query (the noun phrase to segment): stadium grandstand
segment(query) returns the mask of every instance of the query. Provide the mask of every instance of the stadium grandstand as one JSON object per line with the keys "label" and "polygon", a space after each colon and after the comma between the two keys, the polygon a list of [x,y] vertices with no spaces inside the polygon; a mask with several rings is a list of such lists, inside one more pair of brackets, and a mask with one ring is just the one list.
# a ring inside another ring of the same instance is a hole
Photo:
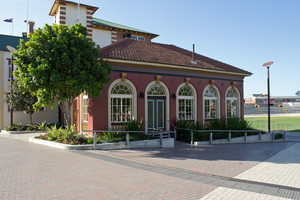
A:
{"label": "stadium grandstand", "polygon": [[[298,91],[297,93],[296,91],[296,96],[271,96],[270,99],[270,113],[273,114],[300,114],[300,91]],[[245,103],[244,112],[245,115],[256,115],[267,114],[268,112],[268,99],[267,95],[259,94],[252,94],[249,98],[245,99]]]}

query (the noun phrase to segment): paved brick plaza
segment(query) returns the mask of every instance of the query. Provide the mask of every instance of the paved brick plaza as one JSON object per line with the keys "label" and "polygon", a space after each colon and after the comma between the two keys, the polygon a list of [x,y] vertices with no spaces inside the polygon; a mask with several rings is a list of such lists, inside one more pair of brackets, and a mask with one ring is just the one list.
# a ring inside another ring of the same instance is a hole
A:
{"label": "paved brick plaza", "polygon": [[69,151],[56,149],[15,139],[0,136],[0,199],[141,199],[268,199],[299,199],[300,189],[300,144],[293,142],[253,144],[239,144],[192,147],[187,144],[178,143],[176,148],[170,149],[126,150],[104,151]]}

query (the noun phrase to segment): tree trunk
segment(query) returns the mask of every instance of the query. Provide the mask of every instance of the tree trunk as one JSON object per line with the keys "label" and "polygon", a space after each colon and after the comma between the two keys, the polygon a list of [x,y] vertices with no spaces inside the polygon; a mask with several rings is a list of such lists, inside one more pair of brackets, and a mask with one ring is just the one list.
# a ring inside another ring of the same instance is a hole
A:
{"label": "tree trunk", "polygon": [[30,118],[30,122],[32,126],[33,124],[32,117],[32,113],[29,113]]}
{"label": "tree trunk", "polygon": [[64,102],[59,103],[59,107],[60,106],[64,116],[65,124],[68,130],[70,130],[71,126],[71,111],[73,104],[73,99],[68,99]]}

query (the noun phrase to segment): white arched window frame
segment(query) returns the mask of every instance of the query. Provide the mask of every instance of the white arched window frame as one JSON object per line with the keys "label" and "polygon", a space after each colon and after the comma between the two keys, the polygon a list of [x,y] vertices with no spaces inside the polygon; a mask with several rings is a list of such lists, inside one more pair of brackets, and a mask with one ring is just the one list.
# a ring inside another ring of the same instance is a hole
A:
{"label": "white arched window frame", "polygon": [[236,87],[229,87],[226,92],[225,104],[226,106],[226,118],[235,117],[240,117],[240,94]]}
{"label": "white arched window frame", "polygon": [[220,118],[220,95],[219,91],[216,86],[212,85],[207,85],[209,86],[206,86],[203,92],[203,121],[208,120],[214,119],[216,118]]}
{"label": "white arched window frame", "polygon": [[137,92],[135,87],[133,83],[130,81],[126,79],[122,81],[122,79],[118,79],[111,83],[111,84],[108,90],[108,125],[109,129],[112,129],[113,125],[121,125],[131,119],[137,119]]}
{"label": "white arched window frame", "polygon": [[166,111],[165,115],[166,119],[166,130],[170,130],[170,126],[169,122],[170,118],[169,103],[169,91],[167,86],[161,81],[158,83],[155,81],[151,81],[147,86],[145,90],[145,120],[146,124],[145,129],[147,132],[148,128],[148,124],[147,126],[148,118],[148,92],[155,87],[152,87],[157,84],[158,84],[162,87],[164,91],[164,95],[153,95],[156,96],[165,96],[166,98]]}
{"label": "white arched window frame", "polygon": [[197,119],[197,94],[195,88],[190,84],[182,83],[178,88],[176,94],[176,118],[180,120],[191,120],[196,121]]}
{"label": "white arched window frame", "polygon": [[83,111],[82,114],[83,115],[82,120],[84,123],[88,123],[88,96],[85,91],[84,94],[82,96],[82,103],[83,101],[82,106]]}

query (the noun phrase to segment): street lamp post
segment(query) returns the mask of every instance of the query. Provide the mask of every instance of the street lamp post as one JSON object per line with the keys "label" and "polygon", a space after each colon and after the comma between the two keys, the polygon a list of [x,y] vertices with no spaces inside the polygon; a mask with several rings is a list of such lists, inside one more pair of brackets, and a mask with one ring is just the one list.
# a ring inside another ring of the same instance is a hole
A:
{"label": "street lamp post", "polygon": [[[10,73],[11,77],[10,76],[11,84],[11,88],[13,84],[13,78],[14,64],[13,65],[14,58],[12,54],[11,63],[11,75]],[[5,47],[11,52],[9,53],[13,53],[17,51],[14,47],[8,45],[8,46]],[[13,125],[13,110],[11,107],[10,109],[11,118],[10,122],[11,120],[11,125]]]}
{"label": "street lamp post", "polygon": [[275,62],[271,61],[266,63],[265,63],[261,66],[266,67],[267,67],[267,82],[268,98],[268,132],[270,133],[271,128],[270,121],[270,83],[269,74],[269,70],[270,66]]}

